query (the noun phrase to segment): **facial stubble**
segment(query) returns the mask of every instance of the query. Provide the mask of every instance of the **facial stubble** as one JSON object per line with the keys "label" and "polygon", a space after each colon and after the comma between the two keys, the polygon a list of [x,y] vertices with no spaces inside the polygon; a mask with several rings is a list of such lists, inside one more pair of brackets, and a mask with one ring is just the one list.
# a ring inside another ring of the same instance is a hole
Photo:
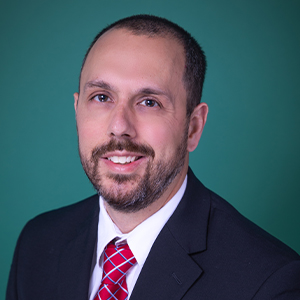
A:
{"label": "facial stubble", "polygon": [[[106,144],[94,148],[90,158],[87,158],[81,153],[79,144],[79,152],[82,165],[85,172],[94,187],[107,203],[110,206],[116,210],[124,212],[135,212],[145,208],[161,197],[171,183],[180,172],[184,164],[187,152],[187,148],[188,126],[187,126],[181,141],[178,145],[177,150],[171,158],[165,160],[161,159],[155,162],[155,153],[153,149],[147,145],[137,144],[129,140],[119,141],[113,139]],[[146,157],[148,161],[143,175],[134,174],[130,175],[118,174],[100,174],[101,172],[99,165],[100,158],[104,156],[106,152],[111,152],[117,150],[125,150],[131,152],[136,152]],[[113,181],[113,187],[107,187],[104,182],[105,177]],[[128,186],[132,184],[132,188],[124,193],[124,185]]]}

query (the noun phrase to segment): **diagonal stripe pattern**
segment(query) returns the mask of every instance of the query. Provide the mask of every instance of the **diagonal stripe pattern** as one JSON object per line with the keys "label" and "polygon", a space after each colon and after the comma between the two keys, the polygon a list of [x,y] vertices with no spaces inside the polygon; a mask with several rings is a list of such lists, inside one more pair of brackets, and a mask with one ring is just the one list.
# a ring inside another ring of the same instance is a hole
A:
{"label": "diagonal stripe pattern", "polygon": [[131,267],[136,263],[136,260],[128,245],[124,244],[117,246],[110,242],[106,247],[104,251],[104,255],[103,272],[101,284],[99,290],[95,296],[94,300],[124,300],[128,299],[128,293],[126,281],[126,274]]}

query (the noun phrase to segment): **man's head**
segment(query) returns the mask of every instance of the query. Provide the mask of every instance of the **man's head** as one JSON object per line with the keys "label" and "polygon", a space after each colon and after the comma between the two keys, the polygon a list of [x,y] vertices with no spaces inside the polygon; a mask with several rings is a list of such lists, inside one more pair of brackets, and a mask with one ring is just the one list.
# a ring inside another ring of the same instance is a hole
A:
{"label": "man's head", "polygon": [[201,47],[191,35],[181,27],[174,23],[166,19],[150,15],[137,15],[122,19],[104,28],[94,39],[86,53],[82,65],[81,72],[83,68],[87,57],[91,49],[97,41],[104,33],[113,28],[116,29],[125,29],[131,32],[135,35],[144,35],[150,37],[168,37],[174,39],[183,46],[185,58],[185,69],[183,75],[183,80],[185,88],[187,92],[187,114],[189,117],[195,107],[200,103],[202,95],[203,85],[205,77],[206,67],[206,60],[205,55]]}
{"label": "man's head", "polygon": [[[175,194],[183,182],[188,166],[188,153],[196,148],[206,120],[207,108],[205,103],[196,105],[192,112],[188,112],[187,98],[189,94],[185,77],[187,67],[185,46],[172,31],[158,30],[154,25],[154,17],[141,16],[142,22],[151,22],[153,34],[136,31],[125,26],[110,26],[96,38],[87,54],[81,71],[80,92],[74,94],[80,156],[85,171],[95,187],[112,208],[126,212],[139,211],[155,203],[161,206]],[[132,17],[136,20],[140,17]]]}

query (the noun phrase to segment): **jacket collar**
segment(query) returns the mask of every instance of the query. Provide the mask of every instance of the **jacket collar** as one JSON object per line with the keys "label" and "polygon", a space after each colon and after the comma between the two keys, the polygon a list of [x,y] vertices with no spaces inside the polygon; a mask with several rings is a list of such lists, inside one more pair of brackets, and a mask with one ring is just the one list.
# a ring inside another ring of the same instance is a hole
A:
{"label": "jacket collar", "polygon": [[133,300],[167,299],[178,300],[182,298],[187,291],[201,275],[203,271],[199,265],[192,259],[191,254],[206,250],[206,240],[210,207],[209,192],[198,180],[189,168],[188,175],[188,182],[186,191],[182,199],[174,213],[164,227],[154,243],[137,281],[130,299]]}
{"label": "jacket collar", "polygon": [[195,176],[191,169],[189,167],[188,176],[188,181],[186,191],[182,199],[174,213],[167,224],[167,226],[176,240],[187,253],[191,254],[202,251],[206,249],[206,241],[210,208],[210,196],[209,192]]}
{"label": "jacket collar", "polygon": [[87,209],[82,212],[81,219],[73,222],[77,224],[73,231],[73,236],[70,236],[63,249],[59,259],[59,268],[57,272],[58,280],[58,299],[69,299],[78,300],[87,299],[91,270],[92,262],[97,235],[97,228],[99,212],[99,195],[95,195],[85,200]]}

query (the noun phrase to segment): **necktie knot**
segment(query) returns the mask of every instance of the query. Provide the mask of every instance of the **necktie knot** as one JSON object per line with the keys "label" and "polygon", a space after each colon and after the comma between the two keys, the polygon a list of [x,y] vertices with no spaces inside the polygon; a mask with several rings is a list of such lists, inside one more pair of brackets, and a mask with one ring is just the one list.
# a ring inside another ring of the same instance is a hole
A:
{"label": "necktie knot", "polygon": [[101,283],[100,288],[97,294],[94,299],[95,300],[99,299],[104,300],[112,299],[123,300],[127,299],[128,295],[126,280],[126,274],[129,270],[136,262],[136,260],[128,245],[126,244],[122,244],[117,246],[111,242],[106,247],[104,251],[103,274]]}
{"label": "necktie knot", "polygon": [[110,242],[106,247],[104,254],[103,271],[103,275],[102,282],[106,284],[116,284],[125,278],[127,271],[137,262],[129,247],[127,244],[117,246]]}

